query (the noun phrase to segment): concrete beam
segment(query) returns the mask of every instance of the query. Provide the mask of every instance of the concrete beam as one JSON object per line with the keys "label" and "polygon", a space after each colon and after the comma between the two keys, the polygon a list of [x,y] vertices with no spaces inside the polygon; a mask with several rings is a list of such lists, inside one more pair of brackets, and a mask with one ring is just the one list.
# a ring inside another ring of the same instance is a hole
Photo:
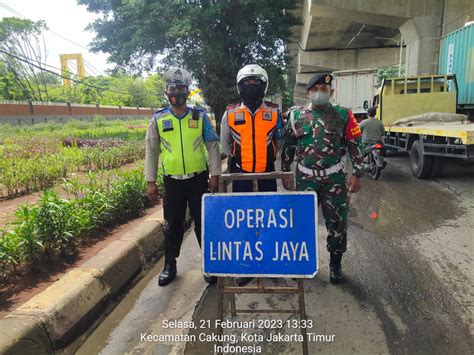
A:
{"label": "concrete beam", "polygon": [[293,42],[287,44],[285,49],[289,56],[288,69],[288,86],[293,86],[295,82],[295,78],[297,70],[298,62],[298,57],[299,47],[297,43]]}
{"label": "concrete beam", "polygon": [[399,28],[407,47],[405,60],[406,66],[406,74],[410,76],[425,74],[437,73],[437,68],[439,48],[439,31],[440,19],[436,17],[418,17],[407,21]]}
{"label": "concrete beam", "polygon": [[299,84],[296,84],[294,90],[294,101],[295,105],[305,105],[307,101],[306,92],[306,90],[304,86]]}
{"label": "concrete beam", "polygon": [[402,16],[395,16],[390,14],[390,12],[385,12],[375,13],[377,7],[371,9],[368,7],[361,10],[357,10],[354,8],[337,6],[336,4],[324,5],[318,4],[319,1],[313,0],[309,9],[309,16],[324,18],[337,18],[345,21],[349,23],[354,22],[371,25],[393,28],[397,28],[406,21],[410,17]]}
{"label": "concrete beam", "polygon": [[362,23],[371,24],[387,27],[392,27],[397,28],[404,22],[396,24],[398,21],[415,17],[440,17],[442,12],[442,1],[438,0],[399,0],[395,1],[373,0],[356,1],[352,0],[308,0],[310,3],[308,7],[312,16],[337,17],[351,15],[351,21],[362,21]]}
{"label": "concrete beam", "polygon": [[302,48],[306,50],[307,46],[308,40],[311,34],[312,18],[310,14],[309,8],[310,4],[309,0],[305,0],[302,17],[303,21],[303,25],[301,31],[301,38],[300,43]]}
{"label": "concrete beam", "polygon": [[307,50],[325,48],[335,48],[350,25],[350,21],[344,19],[334,18],[323,18],[310,16],[311,22],[309,33],[309,37],[305,43],[304,49]]}
{"label": "concrete beam", "polygon": [[[317,71],[326,70],[332,71],[335,70],[362,69],[383,67],[399,63],[399,59],[400,51],[399,47],[392,47],[388,48],[374,48],[362,49],[340,50],[335,50],[308,52],[300,51],[298,58],[298,73],[309,73]],[[299,78],[297,74],[297,82],[300,83]]]}
{"label": "concrete beam", "polygon": [[[299,95],[299,96],[306,97],[306,89],[305,87],[306,83],[304,84],[297,84],[295,87],[295,93]],[[307,74],[310,75],[311,75],[311,78],[313,74]]]}
{"label": "concrete beam", "polygon": [[296,81],[298,85],[306,85],[315,74],[316,73],[299,73],[297,74],[296,75]]}
{"label": "concrete beam", "polygon": [[465,23],[469,21],[474,21],[474,1],[470,0],[446,0],[445,7],[445,18],[443,22],[442,36],[446,35],[464,26]]}

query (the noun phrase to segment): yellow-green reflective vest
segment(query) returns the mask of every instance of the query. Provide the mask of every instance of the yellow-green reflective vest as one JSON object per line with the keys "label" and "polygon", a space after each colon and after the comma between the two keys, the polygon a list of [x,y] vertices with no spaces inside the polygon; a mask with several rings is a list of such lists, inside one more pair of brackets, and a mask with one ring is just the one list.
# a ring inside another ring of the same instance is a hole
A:
{"label": "yellow-green reflective vest", "polygon": [[207,169],[206,158],[203,137],[203,113],[199,111],[199,119],[193,119],[192,114],[193,110],[189,109],[185,117],[178,119],[171,112],[169,108],[155,114],[157,126],[160,138],[161,158],[163,168],[166,175],[178,175],[189,174],[203,171]]}

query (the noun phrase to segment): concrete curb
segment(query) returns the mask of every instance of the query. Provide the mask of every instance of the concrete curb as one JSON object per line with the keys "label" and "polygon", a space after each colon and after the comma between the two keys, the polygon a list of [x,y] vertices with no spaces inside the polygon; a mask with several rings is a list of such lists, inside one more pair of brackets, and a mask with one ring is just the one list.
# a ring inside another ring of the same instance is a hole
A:
{"label": "concrete curb", "polygon": [[[105,309],[104,304],[115,296],[135,277],[141,272],[149,269],[152,260],[164,243],[162,210],[156,219],[145,221],[118,240],[113,242],[81,266],[68,272],[59,280],[8,315],[5,319],[0,319],[0,354],[30,354],[51,353],[66,346],[76,338],[78,334],[89,327]],[[189,214],[186,223],[190,223]]]}

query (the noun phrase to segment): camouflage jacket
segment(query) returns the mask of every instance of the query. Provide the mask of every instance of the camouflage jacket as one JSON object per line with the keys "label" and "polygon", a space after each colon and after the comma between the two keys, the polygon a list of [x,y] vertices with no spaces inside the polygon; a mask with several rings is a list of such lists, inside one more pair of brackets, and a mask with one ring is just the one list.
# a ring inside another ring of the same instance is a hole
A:
{"label": "camouflage jacket", "polygon": [[347,109],[329,104],[326,109],[320,111],[314,110],[309,107],[301,107],[290,112],[286,128],[287,134],[283,142],[282,151],[282,171],[289,171],[296,154],[296,161],[308,168],[315,169],[326,169],[339,163],[342,157],[347,151],[352,162],[354,175],[360,176],[362,172],[362,155],[361,132],[356,120],[351,111]]}

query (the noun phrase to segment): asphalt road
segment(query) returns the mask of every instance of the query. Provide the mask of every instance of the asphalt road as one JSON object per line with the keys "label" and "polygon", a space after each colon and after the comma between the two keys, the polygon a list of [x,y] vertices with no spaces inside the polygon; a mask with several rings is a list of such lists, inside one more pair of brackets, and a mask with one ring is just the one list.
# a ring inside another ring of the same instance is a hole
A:
{"label": "asphalt road", "polygon": [[[309,343],[309,353],[360,354],[473,354],[474,265],[473,261],[474,193],[474,169],[448,164],[441,178],[421,181],[411,176],[406,156],[388,157],[389,164],[378,181],[363,179],[363,191],[351,196],[351,203],[348,250],[343,259],[343,267],[347,280],[343,285],[334,286],[328,282],[328,256],[325,250],[325,230],[323,225],[319,225],[320,270],[316,277],[305,281],[306,313],[314,325],[308,331],[321,336]],[[185,341],[193,336],[198,339],[215,332],[204,320],[212,322],[217,316],[217,287],[205,284],[200,273],[200,256],[193,233],[188,231],[178,263],[179,278],[167,287],[157,287],[157,277],[162,265],[161,260],[151,272],[132,289],[102,323],[90,335],[79,349],[77,354],[213,354],[215,343],[213,339]],[[229,336],[235,335],[239,345],[258,346],[263,354],[301,354],[301,343],[297,341],[251,341],[248,336],[242,340],[242,334],[253,335],[260,334],[266,338],[271,334],[299,334],[299,330],[285,327],[281,329],[228,329],[223,332]],[[242,295],[237,298],[238,305],[245,308],[296,309],[298,304],[295,297],[283,295]],[[232,320],[249,321],[256,319],[297,319],[293,316],[265,315],[239,315]],[[194,322],[195,330],[182,323],[180,328],[167,328],[166,320]],[[181,341],[159,340],[159,334],[183,337]],[[268,284],[289,284],[294,281],[271,279]]]}

